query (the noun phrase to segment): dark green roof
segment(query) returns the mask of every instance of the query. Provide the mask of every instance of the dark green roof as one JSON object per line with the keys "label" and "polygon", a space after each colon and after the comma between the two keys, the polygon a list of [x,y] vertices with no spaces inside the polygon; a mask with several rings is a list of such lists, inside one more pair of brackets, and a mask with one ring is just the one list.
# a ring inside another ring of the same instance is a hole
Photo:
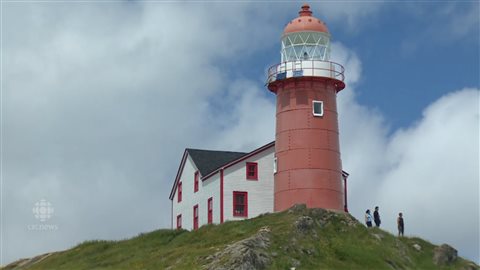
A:
{"label": "dark green roof", "polygon": [[187,148],[186,150],[199,170],[201,175],[205,176],[225,165],[247,154],[242,152],[219,151],[205,150],[193,149]]}

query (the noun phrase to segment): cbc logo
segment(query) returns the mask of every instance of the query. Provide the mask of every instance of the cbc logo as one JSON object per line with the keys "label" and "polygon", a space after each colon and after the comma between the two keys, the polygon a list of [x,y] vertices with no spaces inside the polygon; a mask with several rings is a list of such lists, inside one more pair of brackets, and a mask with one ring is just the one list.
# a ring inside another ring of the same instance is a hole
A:
{"label": "cbc logo", "polygon": [[35,207],[32,210],[35,217],[36,218],[42,222],[43,222],[51,218],[51,217],[54,212],[54,208],[50,205],[52,204],[44,199],[41,199],[41,200],[35,203]]}

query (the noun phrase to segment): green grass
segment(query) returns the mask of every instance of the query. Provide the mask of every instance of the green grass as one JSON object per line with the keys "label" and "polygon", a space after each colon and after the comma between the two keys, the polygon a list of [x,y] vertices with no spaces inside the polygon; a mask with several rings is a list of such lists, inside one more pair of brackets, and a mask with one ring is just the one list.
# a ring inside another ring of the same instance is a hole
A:
{"label": "green grass", "polygon": [[[271,230],[271,243],[267,253],[272,254],[270,269],[290,269],[295,260],[300,263],[299,269],[392,269],[392,267],[399,269],[459,269],[469,263],[461,258],[453,266],[441,268],[432,263],[434,245],[418,238],[396,237],[385,231],[375,228],[368,229],[358,223],[353,226],[344,225],[349,218],[346,214],[328,212],[328,222],[324,225],[316,224],[308,233],[302,234],[295,231],[294,223],[301,215],[310,215],[316,222],[318,218],[309,209],[291,213],[285,212],[265,215],[244,221],[228,222],[221,225],[207,225],[194,232],[180,230],[159,230],[143,234],[128,240],[118,241],[87,241],[69,250],[55,253],[39,262],[31,265],[27,269],[167,269],[200,269],[209,262],[207,257],[222,249],[227,245],[254,235],[261,227],[268,226]],[[422,250],[418,251],[413,248],[414,243],[421,245]],[[381,240],[377,239],[373,234],[378,234]],[[12,269],[11,265],[3,269]]]}

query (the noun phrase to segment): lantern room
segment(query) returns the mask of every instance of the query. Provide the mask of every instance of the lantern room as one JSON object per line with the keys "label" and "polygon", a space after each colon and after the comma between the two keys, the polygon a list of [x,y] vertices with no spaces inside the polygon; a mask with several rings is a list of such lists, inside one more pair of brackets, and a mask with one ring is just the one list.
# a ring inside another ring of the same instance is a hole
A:
{"label": "lantern room", "polygon": [[302,6],[298,17],[292,20],[286,25],[281,38],[281,62],[271,67],[268,71],[267,85],[272,92],[276,92],[277,86],[275,82],[291,78],[307,77],[316,77],[329,78],[336,81],[335,87],[338,92],[345,87],[344,80],[344,68],[339,64],[330,61],[330,34],[324,22],[319,19],[312,16],[312,12],[309,5],[306,4]]}

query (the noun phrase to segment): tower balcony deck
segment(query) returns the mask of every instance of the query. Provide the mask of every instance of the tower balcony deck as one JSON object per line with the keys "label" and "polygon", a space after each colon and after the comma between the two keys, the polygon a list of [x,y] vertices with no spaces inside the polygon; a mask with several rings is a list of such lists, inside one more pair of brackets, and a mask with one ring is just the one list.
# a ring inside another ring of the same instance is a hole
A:
{"label": "tower balcony deck", "polygon": [[272,66],[268,69],[268,75],[266,84],[269,85],[277,81],[293,78],[310,77],[320,77],[327,78],[338,81],[337,84],[337,91],[342,90],[345,86],[344,79],[345,79],[343,66],[335,62],[316,60],[298,60],[294,61],[283,62]]}

